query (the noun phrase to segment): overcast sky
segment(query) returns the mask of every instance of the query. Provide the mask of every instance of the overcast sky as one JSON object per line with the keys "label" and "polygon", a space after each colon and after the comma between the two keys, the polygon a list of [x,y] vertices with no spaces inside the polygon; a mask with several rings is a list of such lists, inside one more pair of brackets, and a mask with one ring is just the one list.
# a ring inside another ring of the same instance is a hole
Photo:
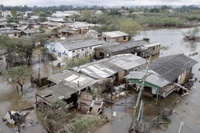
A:
{"label": "overcast sky", "polygon": [[39,6],[45,6],[70,5],[86,5],[91,6],[89,5],[107,6],[127,6],[144,5],[192,5],[192,4],[196,5],[200,5],[200,0],[0,0],[0,4],[2,4],[6,6],[10,5],[11,6],[21,5],[34,6],[34,5]]}

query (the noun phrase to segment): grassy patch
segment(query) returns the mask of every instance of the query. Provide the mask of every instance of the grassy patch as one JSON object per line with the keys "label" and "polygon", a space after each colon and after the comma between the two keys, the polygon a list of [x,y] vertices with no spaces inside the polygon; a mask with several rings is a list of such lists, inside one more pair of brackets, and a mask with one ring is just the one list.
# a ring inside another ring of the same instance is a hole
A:
{"label": "grassy patch", "polygon": [[64,130],[70,133],[89,133],[94,132],[97,128],[98,127],[102,125],[104,125],[102,124],[106,121],[105,120],[100,118],[101,117],[89,115],[81,115],[79,116],[78,116],[73,119],[66,125],[65,126],[64,128],[66,129]]}

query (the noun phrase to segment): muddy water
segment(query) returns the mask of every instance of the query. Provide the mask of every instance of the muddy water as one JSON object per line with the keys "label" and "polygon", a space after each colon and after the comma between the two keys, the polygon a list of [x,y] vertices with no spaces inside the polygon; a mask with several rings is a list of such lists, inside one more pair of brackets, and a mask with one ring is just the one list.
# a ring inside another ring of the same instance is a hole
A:
{"label": "muddy water", "polygon": [[[168,124],[164,124],[155,129],[151,129],[153,133],[169,133],[178,132],[180,122],[184,122],[184,125],[182,129],[182,133],[189,133],[187,132],[195,133],[199,133],[200,129],[200,123],[198,120],[200,117],[200,106],[199,102],[200,98],[200,83],[196,82],[190,92],[190,94],[182,98],[174,109],[175,113],[167,120],[166,120]],[[164,56],[173,54],[184,53],[188,55],[193,52],[200,52],[200,42],[185,42],[183,39],[182,32],[188,29],[163,29],[159,30],[146,31],[142,32],[141,35],[136,36],[135,39],[141,39],[144,37],[149,37],[151,42],[160,42],[166,49],[162,49],[160,56]],[[136,99],[136,95],[133,93],[126,98],[122,98],[113,106],[109,106],[105,109],[105,113],[111,120],[111,122],[106,124],[97,131],[97,133],[127,133],[131,122],[131,117],[135,103]],[[25,84],[24,89],[24,95],[19,95],[16,91],[15,86],[8,84],[5,78],[0,77],[0,118],[9,110],[19,110],[27,107],[34,104],[35,100],[34,95],[38,88],[31,87],[30,83]],[[179,96],[176,94],[171,94],[167,99],[160,101],[159,106],[155,106],[155,99],[143,97],[145,105],[145,114],[147,119],[151,119],[151,114],[157,115],[157,110],[161,110],[161,105],[164,106],[171,103]],[[35,116],[35,112],[31,112],[31,113],[28,117],[25,128],[20,130],[23,133],[45,133],[45,131],[40,123]],[[2,122],[2,119],[0,119],[0,127],[4,133],[15,133],[15,130],[5,125],[5,122]],[[46,65],[41,64],[41,70],[47,70],[45,74],[53,73],[51,67]],[[200,79],[200,71],[197,69],[200,68],[200,63],[199,63],[194,67],[195,77],[199,77],[198,82]],[[190,57],[200,62],[200,55],[200,54],[197,55]],[[39,66],[37,63],[33,68],[37,76]],[[0,65],[1,70],[6,68],[5,67],[1,60]],[[29,125],[30,120],[34,120],[34,125],[32,126]]]}
{"label": "muddy water", "polygon": [[[157,111],[161,109],[174,102],[175,99],[181,97],[174,109],[173,115],[163,122],[167,122],[167,124],[163,124],[156,128],[151,130],[150,132],[155,133],[174,133],[179,131],[180,122],[184,122],[184,126],[182,128],[181,133],[189,133],[187,132],[196,133],[200,133],[200,124],[199,120],[200,116],[200,71],[197,70],[200,68],[200,63],[198,63],[194,68],[193,73],[194,71],[194,76],[198,78],[198,81],[194,83],[194,85],[189,93],[191,94],[182,97],[175,93],[172,94],[168,97],[166,99],[160,100],[158,106],[155,105],[155,99],[145,98],[143,96],[144,103],[145,105],[144,112],[146,120],[150,119],[159,112]],[[160,29],[157,30],[144,31],[139,35],[134,38],[136,40],[141,39],[145,37],[150,38],[150,42],[158,42],[165,48],[161,49],[160,57],[173,54],[178,54],[183,53],[188,55],[194,52],[199,52],[199,54],[190,57],[200,62],[200,47],[200,42],[188,42],[183,40],[182,32],[189,30],[187,29]],[[126,99],[129,101],[121,99],[120,102],[124,103],[128,102],[129,104],[126,106],[118,106],[114,105],[110,107],[105,110],[106,114],[110,114],[112,121],[99,129],[96,133],[128,133],[129,125],[130,127],[131,116],[135,100],[135,95],[132,95]]]}

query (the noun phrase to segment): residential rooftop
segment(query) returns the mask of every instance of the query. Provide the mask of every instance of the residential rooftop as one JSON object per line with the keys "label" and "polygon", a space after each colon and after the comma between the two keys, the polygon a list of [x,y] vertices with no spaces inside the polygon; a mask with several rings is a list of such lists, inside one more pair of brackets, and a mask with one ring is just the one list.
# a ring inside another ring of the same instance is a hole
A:
{"label": "residential rooftop", "polygon": [[121,31],[112,31],[110,32],[103,32],[102,35],[105,35],[109,37],[114,38],[124,36],[130,35]]}
{"label": "residential rooftop", "polygon": [[[148,71],[147,75],[148,75],[145,80],[145,82],[147,82],[156,86],[159,88],[161,88],[169,84],[170,84],[170,82],[166,80],[162,77],[153,71],[149,70],[151,71]],[[139,71],[133,71],[129,73],[126,77],[126,79],[133,80],[141,80],[141,82],[145,74],[145,71],[143,70]]]}
{"label": "residential rooftop", "polygon": [[93,40],[83,40],[79,41],[71,42],[66,42],[64,41],[59,43],[63,44],[63,46],[67,48],[67,49],[71,51],[74,50],[83,48],[96,46],[101,45],[103,45],[103,41]]}
{"label": "residential rooftop", "polygon": [[173,81],[177,79],[181,74],[185,72],[185,70],[189,70],[191,69],[193,65],[197,64],[198,62],[190,58],[183,54],[175,54],[177,55],[172,55],[164,57],[159,58],[154,60],[149,66],[149,70],[153,70],[154,71],[166,79],[170,81]]}
{"label": "residential rooftop", "polygon": [[119,55],[112,56],[109,58],[107,58],[100,60],[94,62],[88,63],[84,65],[79,66],[79,68],[75,67],[74,70],[78,70],[83,73],[87,75],[96,79],[107,78],[112,76],[118,72],[122,71],[123,70],[129,71],[130,70],[135,69],[142,65],[146,64],[146,60],[145,59],[135,55],[131,54],[123,54]]}
{"label": "residential rooftop", "polygon": [[91,86],[97,82],[98,81],[94,79],[83,74],[79,73],[78,73],[75,71],[67,70],[65,70],[59,73],[55,74],[54,74],[48,77],[48,80],[57,84],[62,84],[66,86],[70,87],[78,91],[83,89],[87,87],[87,86]]}
{"label": "residential rooftop", "polygon": [[108,46],[110,45],[104,45],[100,47],[96,48],[97,49],[104,49],[109,51],[110,52],[115,52],[128,49],[138,47],[140,46],[149,44],[149,42],[142,40],[138,40],[136,41],[132,41],[125,43],[116,43],[113,45]]}

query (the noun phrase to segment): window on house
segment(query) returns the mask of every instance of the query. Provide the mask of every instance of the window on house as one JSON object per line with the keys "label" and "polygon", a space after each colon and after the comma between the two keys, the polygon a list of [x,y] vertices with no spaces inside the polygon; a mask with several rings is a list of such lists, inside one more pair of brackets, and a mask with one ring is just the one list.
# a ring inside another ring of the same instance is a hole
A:
{"label": "window on house", "polygon": [[92,49],[92,47],[89,48]]}
{"label": "window on house", "polygon": [[126,36],[123,36],[123,40],[126,40]]}
{"label": "window on house", "polygon": [[71,51],[74,53],[76,51]]}
{"label": "window on house", "polygon": [[84,51],[84,49],[81,50]]}
{"label": "window on house", "polygon": [[59,52],[58,51],[58,56],[61,57],[61,53]]}

